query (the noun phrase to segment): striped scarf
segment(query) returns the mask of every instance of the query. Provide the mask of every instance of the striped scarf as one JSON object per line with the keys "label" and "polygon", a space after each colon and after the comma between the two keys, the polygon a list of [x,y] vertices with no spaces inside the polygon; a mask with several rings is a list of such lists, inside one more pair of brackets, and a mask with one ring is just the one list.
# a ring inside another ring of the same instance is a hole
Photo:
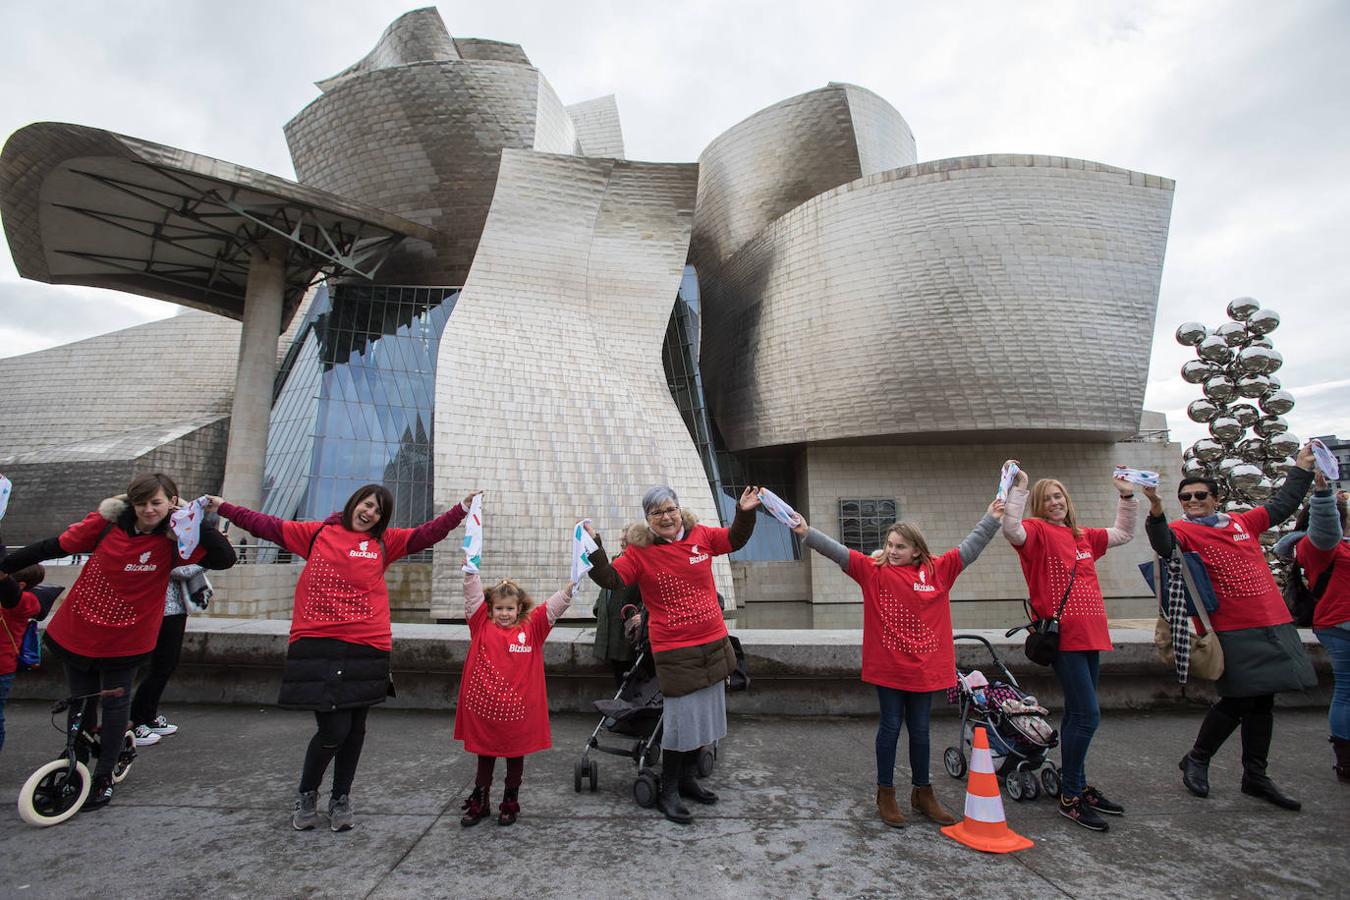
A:
{"label": "striped scarf", "polygon": [[1179,555],[1174,553],[1165,562],[1168,574],[1167,618],[1169,623],[1173,648],[1177,682],[1183,685],[1187,683],[1191,645],[1191,634],[1189,620],[1187,613],[1185,581],[1181,567],[1183,563]]}

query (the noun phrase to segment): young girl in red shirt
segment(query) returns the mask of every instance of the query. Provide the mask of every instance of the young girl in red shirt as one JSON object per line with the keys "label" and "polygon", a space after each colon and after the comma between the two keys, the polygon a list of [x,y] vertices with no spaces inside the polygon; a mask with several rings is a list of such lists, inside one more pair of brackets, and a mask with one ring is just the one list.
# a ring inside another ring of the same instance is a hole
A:
{"label": "young girl in red shirt", "polygon": [[472,640],[461,679],[453,738],[463,741],[466,751],[478,755],[475,788],[463,803],[462,827],[473,826],[489,814],[492,774],[498,756],[506,758],[505,788],[499,810],[498,825],[514,825],[519,812],[518,792],[523,776],[524,755],[551,748],[544,666],[544,643],[554,624],[571,603],[576,583],[570,583],[547,600],[542,609],[536,609],[530,596],[514,580],[504,579],[485,592],[478,572],[465,570],[463,605]]}
{"label": "young girl in red shirt", "polygon": [[942,826],[959,821],[938,800],[931,785],[929,728],[932,692],[955,685],[956,675],[949,592],[957,577],[973,562],[996,533],[1004,502],[995,500],[975,528],[958,547],[934,557],[918,527],[898,521],[886,530],[883,547],[870,556],[848,548],[808,525],[799,513],[793,531],[804,539],[805,545],[835,562],[862,589],[864,608],[862,680],[876,686],[881,714],[875,742],[878,814],[887,825],[900,828],[906,821],[896,801],[893,782],[897,743],[902,724],[908,727],[912,788],[910,808]]}
{"label": "young girl in red shirt", "polygon": [[314,711],[317,727],[305,755],[292,824],[296,830],[309,830],[319,825],[318,790],[330,762],[336,761],[328,810],[331,831],[347,831],[355,825],[349,794],[364,743],[368,707],[383,701],[390,692],[391,621],[385,571],[396,560],[435,545],[463,520],[474,494],[441,515],[412,529],[387,527],[394,514],[394,496],[383,485],[369,483],[351,495],[341,514],[324,521],[287,521],[211,497],[208,510],[213,510],[262,540],[270,541],[306,561],[296,585],[290,637],[278,706]]}

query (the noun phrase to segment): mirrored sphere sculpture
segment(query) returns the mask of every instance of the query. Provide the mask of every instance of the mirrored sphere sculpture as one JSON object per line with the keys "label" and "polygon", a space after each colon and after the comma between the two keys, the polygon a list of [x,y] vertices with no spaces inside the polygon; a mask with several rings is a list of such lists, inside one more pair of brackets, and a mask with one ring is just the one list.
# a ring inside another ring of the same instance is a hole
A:
{"label": "mirrored sphere sculpture", "polygon": [[1259,485],[1264,477],[1264,473],[1260,467],[1246,462],[1241,462],[1230,469],[1227,475],[1230,485],[1238,491],[1244,494],[1249,494],[1252,487]]}
{"label": "mirrored sphere sculpture", "polygon": [[1199,423],[1205,423],[1211,421],[1220,414],[1221,408],[1212,401],[1206,398],[1199,398],[1189,404],[1187,410],[1188,417],[1193,421]]}
{"label": "mirrored sphere sculpture", "polygon": [[1199,477],[1206,476],[1208,469],[1206,464],[1195,458],[1191,458],[1183,461],[1181,469],[1183,474],[1188,477]]}
{"label": "mirrored sphere sculpture", "polygon": [[[1281,389],[1274,392],[1258,401],[1262,411],[1272,416],[1284,416],[1294,408],[1294,398],[1290,393]],[[1211,379],[1205,383],[1205,394],[1212,399],[1219,399],[1208,392],[1208,385],[1218,379]]]}
{"label": "mirrored sphere sculpture", "polygon": [[1272,458],[1281,459],[1294,456],[1302,444],[1296,436],[1286,431],[1273,436],[1268,439],[1266,445],[1268,455]]}
{"label": "mirrored sphere sculpture", "polygon": [[1196,346],[1208,336],[1208,330],[1203,324],[1195,322],[1184,322],[1176,330],[1175,337],[1178,343],[1187,346]]}
{"label": "mirrored sphere sculpture", "polygon": [[1237,357],[1237,367],[1243,372],[1249,375],[1261,375],[1266,373],[1272,363],[1272,355],[1276,351],[1258,346],[1248,346],[1241,350]]}
{"label": "mirrored sphere sculpture", "polygon": [[1216,468],[1220,476],[1226,480],[1231,472],[1239,465],[1244,465],[1243,461],[1239,458],[1232,456],[1226,456],[1219,461]]}
{"label": "mirrored sphere sculpture", "polygon": [[1223,373],[1222,368],[1216,364],[1200,360],[1192,360],[1183,364],[1181,371],[1182,378],[1189,383],[1200,384],[1210,378]]}
{"label": "mirrored sphere sculpture", "polygon": [[1216,440],[1226,444],[1231,444],[1239,438],[1243,431],[1243,427],[1237,419],[1229,415],[1220,415],[1212,420],[1209,424],[1209,432]]}
{"label": "mirrored sphere sculpture", "polygon": [[1260,308],[1259,302],[1251,297],[1239,297],[1229,302],[1226,311],[1230,318],[1239,321],[1245,321]]}
{"label": "mirrored sphere sculpture", "polygon": [[1271,478],[1263,476],[1258,483],[1247,488],[1246,493],[1249,498],[1256,501],[1264,501],[1270,498],[1273,493],[1273,482]]}
{"label": "mirrored sphere sculpture", "polygon": [[1288,424],[1284,418],[1277,416],[1269,415],[1263,417],[1257,421],[1253,427],[1254,431],[1259,435],[1263,437],[1270,437],[1288,430]]}
{"label": "mirrored sphere sculpture", "polygon": [[1215,329],[1213,334],[1223,338],[1230,347],[1242,347],[1248,344],[1251,338],[1246,327],[1240,322],[1229,321],[1222,324]]}
{"label": "mirrored sphere sculpture", "polygon": [[[1220,375],[1209,379],[1205,382],[1202,389],[1206,397],[1219,404],[1225,404],[1236,398],[1237,394],[1236,384],[1230,377]],[[1263,410],[1267,412],[1278,412],[1266,408],[1263,401]],[[1292,408],[1292,399],[1290,404]]]}
{"label": "mirrored sphere sculpture", "polygon": [[1193,444],[1196,458],[1207,465],[1216,462],[1224,455],[1225,449],[1222,444],[1209,438],[1201,438]]}
{"label": "mirrored sphere sculpture", "polygon": [[1228,411],[1230,415],[1237,419],[1244,429],[1252,426],[1260,418],[1260,414],[1256,407],[1250,404],[1244,403],[1235,403],[1230,407]]}
{"label": "mirrored sphere sculpture", "polygon": [[1247,328],[1257,335],[1266,335],[1275,330],[1280,322],[1280,315],[1272,309],[1262,308],[1251,314],[1247,320]]}

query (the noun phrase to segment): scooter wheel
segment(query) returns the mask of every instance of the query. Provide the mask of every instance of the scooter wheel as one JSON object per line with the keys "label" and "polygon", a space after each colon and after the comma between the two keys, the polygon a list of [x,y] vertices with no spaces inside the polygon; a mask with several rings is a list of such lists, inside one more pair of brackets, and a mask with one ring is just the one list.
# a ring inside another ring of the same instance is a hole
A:
{"label": "scooter wheel", "polygon": [[88,768],[82,763],[77,762],[73,776],[67,757],[46,763],[34,772],[21,787],[18,799],[18,811],[22,820],[31,825],[45,827],[59,824],[74,816],[80,809],[90,793],[92,781]]}

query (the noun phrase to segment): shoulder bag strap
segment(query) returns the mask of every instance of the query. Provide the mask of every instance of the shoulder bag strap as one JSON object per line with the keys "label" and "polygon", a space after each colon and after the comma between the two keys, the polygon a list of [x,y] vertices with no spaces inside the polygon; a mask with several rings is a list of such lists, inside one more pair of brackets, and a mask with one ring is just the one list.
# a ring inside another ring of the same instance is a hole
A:
{"label": "shoulder bag strap", "polygon": [[1153,555],[1154,572],[1153,585],[1155,599],[1157,603],[1157,608],[1160,614],[1166,614],[1163,604],[1162,591],[1162,575],[1165,567],[1156,551]]}
{"label": "shoulder bag strap", "polygon": [[1316,584],[1312,589],[1312,595],[1314,602],[1319,601],[1327,589],[1329,582],[1335,564],[1334,559],[1323,572],[1320,576]]}
{"label": "shoulder bag strap", "polygon": [[1072,568],[1069,582],[1052,621],[1058,623],[1071,591],[1076,575],[1076,571],[1079,565],[1079,560],[1076,556],[1073,568]]}
{"label": "shoulder bag strap", "polygon": [[319,535],[322,530],[327,527],[326,523],[321,525],[319,529],[317,529],[311,537],[306,556],[306,560],[312,555],[313,549]]}
{"label": "shoulder bag strap", "polygon": [[1192,600],[1198,616],[1202,623],[1206,633],[1212,633],[1213,629],[1201,595],[1196,585],[1188,564],[1179,548],[1173,548],[1178,559],[1185,584]]}

